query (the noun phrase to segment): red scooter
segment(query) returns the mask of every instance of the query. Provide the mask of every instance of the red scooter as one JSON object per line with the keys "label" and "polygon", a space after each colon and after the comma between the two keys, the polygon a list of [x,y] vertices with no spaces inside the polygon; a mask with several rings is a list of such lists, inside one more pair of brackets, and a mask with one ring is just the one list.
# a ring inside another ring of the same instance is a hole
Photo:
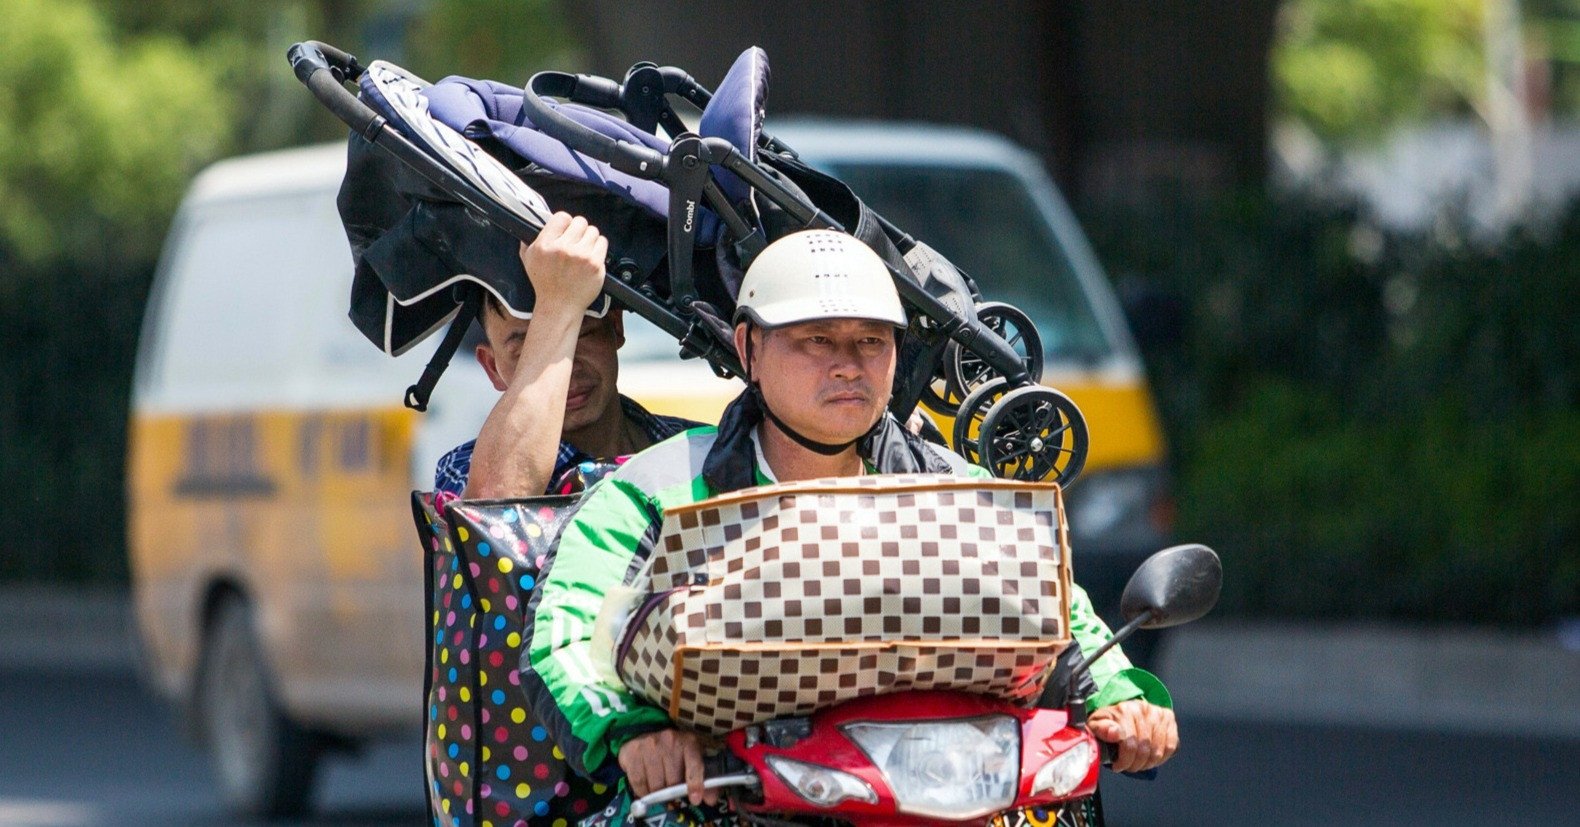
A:
{"label": "red scooter", "polygon": [[[705,787],[725,790],[731,806],[748,824],[843,823],[864,825],[985,824],[994,827],[1103,824],[1096,791],[1104,750],[1085,727],[1085,696],[1078,688],[1094,660],[1139,628],[1157,629],[1186,623],[1208,613],[1218,600],[1222,571],[1218,555],[1203,545],[1182,545],[1155,553],[1133,574],[1121,599],[1121,612],[1128,622],[1102,647],[1072,669],[1057,670],[1050,683],[1064,690],[1053,708],[1024,708],[1001,700],[953,692],[919,691],[856,699],[803,717],[779,719],[731,732]],[[678,784],[636,800],[631,813],[638,818],[687,794],[687,787]]]}

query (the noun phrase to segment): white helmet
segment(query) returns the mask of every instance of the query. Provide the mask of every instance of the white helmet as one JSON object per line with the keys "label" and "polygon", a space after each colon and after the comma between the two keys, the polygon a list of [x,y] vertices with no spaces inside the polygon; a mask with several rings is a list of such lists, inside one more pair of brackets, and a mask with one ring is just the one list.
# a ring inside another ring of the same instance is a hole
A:
{"label": "white helmet", "polygon": [[847,234],[826,230],[806,230],[784,236],[765,247],[747,269],[737,299],[736,322],[747,316],[756,324],[768,328],[820,319],[871,319],[903,328],[908,323],[889,271],[882,259],[862,242]]}

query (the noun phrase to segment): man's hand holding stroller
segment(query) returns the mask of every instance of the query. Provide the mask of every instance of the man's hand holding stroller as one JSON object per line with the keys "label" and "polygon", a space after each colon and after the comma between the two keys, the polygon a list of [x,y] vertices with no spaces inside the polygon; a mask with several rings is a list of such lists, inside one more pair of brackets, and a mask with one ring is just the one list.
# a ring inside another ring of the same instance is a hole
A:
{"label": "man's hand holding stroller", "polygon": [[520,258],[536,297],[534,320],[549,316],[561,316],[569,323],[580,325],[583,310],[597,299],[603,285],[604,262],[608,249],[608,239],[584,218],[556,211],[531,245],[521,244]]}

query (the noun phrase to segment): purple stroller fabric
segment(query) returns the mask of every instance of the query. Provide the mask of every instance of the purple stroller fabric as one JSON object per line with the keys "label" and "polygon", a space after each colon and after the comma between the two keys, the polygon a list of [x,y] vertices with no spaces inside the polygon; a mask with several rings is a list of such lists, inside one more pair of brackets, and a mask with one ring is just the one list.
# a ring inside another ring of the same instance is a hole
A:
{"label": "purple stroller fabric", "polygon": [[[766,54],[761,48],[754,46],[743,52],[734,63],[701,116],[697,132],[704,137],[725,138],[750,161],[757,161],[757,145],[762,131],[769,75],[769,66]],[[751,190],[743,181],[727,171],[720,170],[715,173],[720,187],[731,204],[738,207],[749,198]]]}
{"label": "purple stroller fabric", "polygon": [[[538,130],[526,116],[522,106],[523,89],[492,81],[449,76],[425,90],[433,117],[475,141],[489,137],[522,158],[554,174],[595,184],[640,206],[659,217],[668,218],[668,190],[660,183],[627,175],[606,164],[576,152]],[[616,140],[639,144],[661,152],[667,149],[668,143],[617,118],[581,105],[549,103],[580,124]],[[723,227],[714,214],[703,209],[698,237],[710,245],[716,241]]]}

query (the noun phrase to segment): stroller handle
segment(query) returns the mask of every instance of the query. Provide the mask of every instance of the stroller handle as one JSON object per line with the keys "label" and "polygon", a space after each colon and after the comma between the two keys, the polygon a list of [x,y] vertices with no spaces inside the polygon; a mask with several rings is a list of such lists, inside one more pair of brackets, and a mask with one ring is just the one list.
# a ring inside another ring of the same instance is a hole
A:
{"label": "stroller handle", "polygon": [[305,41],[293,45],[288,49],[287,57],[297,78],[309,89],[320,102],[355,132],[368,139],[386,123],[384,119],[345,88],[344,81],[359,78],[364,70],[355,57],[335,47],[316,41]]}
{"label": "stroller handle", "polygon": [[559,97],[572,101],[612,109],[621,103],[620,85],[608,79],[557,72],[539,72],[530,79],[524,91],[523,103],[532,121],[541,131],[575,151],[607,163],[615,169],[636,177],[653,180],[660,177],[664,164],[664,156],[655,150],[607,136],[578,123],[551,107],[543,96]]}

